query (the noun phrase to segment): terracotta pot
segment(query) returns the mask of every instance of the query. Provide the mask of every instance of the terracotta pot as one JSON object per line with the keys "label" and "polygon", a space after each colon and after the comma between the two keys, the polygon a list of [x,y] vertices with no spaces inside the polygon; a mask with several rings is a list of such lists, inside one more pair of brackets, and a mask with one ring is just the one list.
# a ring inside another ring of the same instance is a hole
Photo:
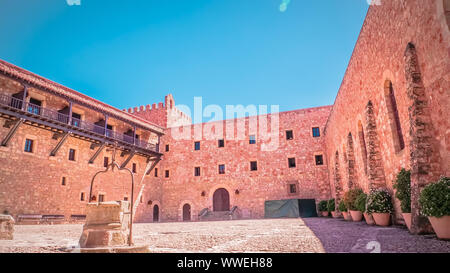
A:
{"label": "terracotta pot", "polygon": [[428,217],[429,220],[438,238],[441,239],[450,240],[450,216],[444,216],[439,218],[435,217]]}
{"label": "terracotta pot", "polygon": [[352,219],[350,213],[346,212],[342,212],[343,216],[346,221],[351,221]]}
{"label": "terracotta pot", "polygon": [[402,213],[402,215],[404,219],[406,225],[409,231],[411,231],[411,213]]}
{"label": "terracotta pot", "polygon": [[332,211],[331,213],[333,218],[339,218],[340,216],[339,212],[335,211]]}
{"label": "terracotta pot", "polygon": [[323,217],[328,217],[329,214],[328,211],[322,211],[321,214]]}
{"label": "terracotta pot", "polygon": [[362,212],[358,211],[356,211],[350,210],[350,214],[353,221],[356,222],[362,221],[362,216],[363,218]]}
{"label": "terracotta pot", "polygon": [[364,213],[364,217],[367,224],[370,225],[375,225],[375,222],[372,215],[367,213]]}
{"label": "terracotta pot", "polygon": [[390,213],[373,213],[372,215],[376,224],[376,225],[381,226],[389,226],[390,222]]}

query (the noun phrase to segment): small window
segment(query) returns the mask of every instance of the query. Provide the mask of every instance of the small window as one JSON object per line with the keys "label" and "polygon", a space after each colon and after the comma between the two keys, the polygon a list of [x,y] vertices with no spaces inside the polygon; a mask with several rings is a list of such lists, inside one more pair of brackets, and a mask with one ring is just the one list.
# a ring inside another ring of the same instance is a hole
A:
{"label": "small window", "polygon": [[196,151],[200,150],[200,142],[195,142],[194,147]]}
{"label": "small window", "polygon": [[158,177],[158,168],[155,168],[154,176],[157,177]]}
{"label": "small window", "polygon": [[316,127],[312,128],[313,137],[320,137],[320,129],[319,127]]}
{"label": "small window", "polygon": [[257,161],[251,161],[250,164],[250,170],[253,171],[257,171]]}
{"label": "small window", "polygon": [[69,152],[69,160],[71,161],[75,161],[75,152],[77,152],[73,149],[70,149]]}
{"label": "small window", "polygon": [[128,197],[125,196],[124,199],[124,201],[128,201]]}
{"label": "small window", "polygon": [[224,147],[224,140],[222,139],[220,140],[218,140],[218,147],[220,148]]}
{"label": "small window", "polygon": [[61,185],[64,186],[66,185],[66,177],[62,177],[62,180]]}
{"label": "small window", "polygon": [[200,167],[195,167],[194,174],[195,172],[195,176],[200,176]]}
{"label": "small window", "polygon": [[290,184],[289,187],[289,191],[292,195],[293,194],[297,193],[297,189],[296,184]]}
{"label": "small window", "polygon": [[85,193],[83,192],[81,192],[80,199],[80,201],[85,201]]}
{"label": "small window", "polygon": [[166,170],[165,173],[165,177],[168,178],[169,178],[169,170]]}
{"label": "small window", "polygon": [[25,146],[24,151],[30,153],[34,152],[33,151],[33,143],[34,141],[30,139],[26,139],[25,144]]}
{"label": "small window", "polygon": [[219,165],[219,174],[225,174],[225,165],[221,164],[223,165]]}
{"label": "small window", "polygon": [[105,200],[105,195],[103,194],[99,194],[98,202],[99,201],[100,202],[104,202]]}
{"label": "small window", "polygon": [[289,168],[295,168],[296,166],[296,162],[295,158],[289,158],[288,161]]}
{"label": "small window", "polygon": [[165,146],[165,151],[168,152],[169,152],[170,148],[168,144]]}
{"label": "small window", "polygon": [[140,198],[140,203],[143,203],[143,199],[142,194]]}
{"label": "small window", "polygon": [[132,171],[133,173],[137,173],[137,167],[136,163],[133,163],[132,166]]}
{"label": "small window", "polygon": [[256,144],[256,136],[254,135],[250,135],[249,138],[249,144]]}
{"label": "small window", "polygon": [[287,132],[286,130],[286,139],[288,140],[292,140],[293,138],[293,131],[292,130],[288,130]]}
{"label": "small window", "polygon": [[315,157],[315,161],[316,165],[323,165],[323,156],[321,155],[316,155]]}
{"label": "small window", "polygon": [[109,164],[109,158],[108,157],[104,157],[104,167],[107,167]]}

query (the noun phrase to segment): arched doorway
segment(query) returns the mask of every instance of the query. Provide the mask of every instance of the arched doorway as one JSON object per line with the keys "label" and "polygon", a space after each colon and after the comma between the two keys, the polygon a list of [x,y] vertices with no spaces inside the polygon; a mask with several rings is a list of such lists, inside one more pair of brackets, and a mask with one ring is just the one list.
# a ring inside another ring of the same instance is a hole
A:
{"label": "arched doorway", "polygon": [[159,222],[159,207],[158,205],[154,205],[153,210],[153,222]]}
{"label": "arched doorway", "polygon": [[191,206],[189,204],[185,204],[183,207],[183,221],[191,221]]}
{"label": "arched doorway", "polygon": [[222,188],[215,190],[213,197],[213,211],[229,211],[230,209],[230,198],[229,194],[227,190],[223,188]]}

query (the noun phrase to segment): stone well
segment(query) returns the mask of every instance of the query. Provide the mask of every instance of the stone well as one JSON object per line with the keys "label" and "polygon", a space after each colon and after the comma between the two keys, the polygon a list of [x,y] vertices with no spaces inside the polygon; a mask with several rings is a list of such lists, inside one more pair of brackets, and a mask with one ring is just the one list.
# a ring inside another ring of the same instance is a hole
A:
{"label": "stone well", "polygon": [[79,242],[81,248],[99,248],[106,247],[127,246],[129,242],[130,207],[130,203],[127,201],[110,201],[112,202],[91,203],[87,204],[86,218],[86,222],[83,227],[83,231],[81,236]]}

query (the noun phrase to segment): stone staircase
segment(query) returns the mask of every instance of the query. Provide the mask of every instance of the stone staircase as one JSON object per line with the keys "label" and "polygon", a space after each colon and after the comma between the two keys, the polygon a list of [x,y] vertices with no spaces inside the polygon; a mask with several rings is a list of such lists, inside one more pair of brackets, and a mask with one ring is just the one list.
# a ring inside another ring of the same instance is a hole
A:
{"label": "stone staircase", "polygon": [[203,209],[200,213],[199,216],[199,220],[202,221],[224,221],[235,220],[240,218],[238,213],[237,206],[230,211],[211,211],[207,209]]}

